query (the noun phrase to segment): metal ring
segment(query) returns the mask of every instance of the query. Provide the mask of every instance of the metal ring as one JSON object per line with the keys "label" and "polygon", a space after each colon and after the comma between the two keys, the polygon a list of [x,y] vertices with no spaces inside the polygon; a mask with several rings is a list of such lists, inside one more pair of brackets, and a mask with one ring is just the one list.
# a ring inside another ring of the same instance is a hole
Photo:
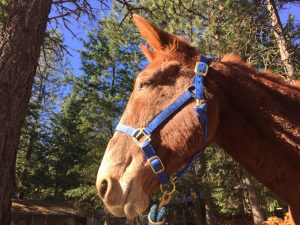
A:
{"label": "metal ring", "polygon": [[155,222],[151,220],[150,215],[151,211],[148,215],[148,222],[152,224],[153,225],[162,225],[164,223],[165,219],[165,217],[162,221],[158,222]]}
{"label": "metal ring", "polygon": [[162,193],[170,195],[176,191],[176,177],[175,177],[171,179],[171,182],[172,186],[171,191],[164,190],[163,187],[165,185],[161,184],[160,185],[160,189]]}

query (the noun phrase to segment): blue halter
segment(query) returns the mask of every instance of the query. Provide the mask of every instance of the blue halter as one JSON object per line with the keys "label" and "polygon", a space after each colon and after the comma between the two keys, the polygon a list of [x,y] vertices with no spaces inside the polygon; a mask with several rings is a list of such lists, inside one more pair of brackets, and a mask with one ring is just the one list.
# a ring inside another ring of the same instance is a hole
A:
{"label": "blue halter", "polygon": [[[161,184],[166,184],[169,180],[168,176],[164,170],[164,166],[151,143],[151,134],[163,123],[172,115],[175,113],[192,98],[196,99],[197,104],[194,110],[198,117],[204,129],[204,137],[201,145],[199,150],[185,166],[176,173],[175,179],[177,180],[185,174],[189,169],[195,160],[200,156],[203,151],[205,147],[205,143],[207,138],[207,105],[204,101],[204,78],[208,71],[207,58],[201,55],[200,62],[196,62],[195,70],[195,74],[193,82],[191,86],[180,96],[174,102],[161,112],[144,128],[136,129],[119,123],[116,128],[116,132],[117,131],[124,133],[132,137],[133,139],[141,149],[147,159],[152,170],[155,174]],[[195,95],[190,91],[194,89]]]}

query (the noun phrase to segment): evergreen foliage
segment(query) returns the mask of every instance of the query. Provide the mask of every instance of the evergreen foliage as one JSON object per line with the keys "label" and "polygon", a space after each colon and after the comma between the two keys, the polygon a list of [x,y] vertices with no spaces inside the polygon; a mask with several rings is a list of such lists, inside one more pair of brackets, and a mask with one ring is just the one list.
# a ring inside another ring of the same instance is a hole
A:
{"label": "evergreen foliage", "polygon": [[[66,68],[66,62],[62,61],[60,53],[57,51],[57,47],[48,39],[47,39],[44,46],[42,54],[39,61],[39,64],[32,89],[32,96],[28,107],[28,111],[22,131],[17,158],[17,177],[18,187],[16,195],[20,198],[26,197],[39,199],[51,195],[52,175],[51,166],[50,168],[51,158],[49,155],[49,150],[51,147],[51,130],[52,123],[50,119],[60,108],[59,102],[62,95],[69,72]],[[50,31],[49,33],[51,37],[55,37],[62,42],[59,32],[55,31]]]}

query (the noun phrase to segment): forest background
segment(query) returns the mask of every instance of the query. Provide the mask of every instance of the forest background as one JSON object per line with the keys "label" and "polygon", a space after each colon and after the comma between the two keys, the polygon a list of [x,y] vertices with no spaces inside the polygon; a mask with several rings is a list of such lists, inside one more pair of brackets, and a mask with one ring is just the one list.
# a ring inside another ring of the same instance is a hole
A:
{"label": "forest background", "polygon": [[[44,41],[32,89],[32,94],[23,127],[18,149],[16,169],[16,187],[12,197],[22,199],[51,199],[76,202],[83,210],[95,212],[104,208],[95,191],[96,174],[107,144],[121,115],[131,90],[136,75],[147,63],[139,48],[139,44],[143,42],[132,21],[132,13],[138,13],[170,32],[184,36],[205,55],[218,59],[227,53],[235,53],[261,70],[269,70],[280,75],[289,82],[299,78],[300,64],[300,44],[299,1],[270,1],[228,0],[224,1],[212,0],[172,0],[168,1],[156,0],[134,1],[119,0],[111,2],[90,1],[89,6],[93,14],[81,14],[75,11],[66,16],[53,6],[47,28],[47,36]],[[285,203],[280,201],[276,196],[250,176],[217,146],[209,146],[204,155],[180,184],[176,198],[181,199],[191,198],[193,205],[190,210],[199,221],[201,201],[205,204],[207,221],[212,221],[220,215],[250,214],[257,225],[278,207],[285,207]],[[284,20],[284,24],[274,22],[274,15],[270,11],[271,6]],[[288,55],[287,59],[283,58],[282,51],[286,51]],[[66,6],[72,8],[73,4],[71,0]],[[278,36],[284,38],[285,42],[279,42]],[[6,14],[0,14],[0,27],[2,19]]]}

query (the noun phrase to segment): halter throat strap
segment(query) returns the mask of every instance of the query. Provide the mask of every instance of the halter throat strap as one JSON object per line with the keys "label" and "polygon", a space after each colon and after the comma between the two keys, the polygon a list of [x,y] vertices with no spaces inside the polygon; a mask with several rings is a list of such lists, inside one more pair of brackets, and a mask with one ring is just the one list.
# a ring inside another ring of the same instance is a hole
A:
{"label": "halter throat strap", "polygon": [[[208,60],[205,56],[200,56],[200,61],[196,63],[195,68],[195,74],[193,82],[191,86],[170,105],[156,116],[145,128],[133,128],[129,126],[119,123],[116,128],[116,132],[117,131],[124,133],[132,137],[133,139],[143,152],[152,170],[155,174],[161,184],[166,184],[169,180],[168,176],[165,172],[164,166],[162,162],[158,156],[151,142],[151,134],[162,124],[170,117],[175,113],[179,111],[190,99],[194,98],[197,102],[196,106],[194,110],[201,124],[204,129],[204,135],[203,140],[201,146],[199,150],[185,166],[176,173],[176,179],[178,179],[184,175],[188,170],[196,159],[200,156],[204,149],[207,136],[207,106],[204,100],[204,78],[208,71]],[[194,94],[192,91],[194,88]]]}

